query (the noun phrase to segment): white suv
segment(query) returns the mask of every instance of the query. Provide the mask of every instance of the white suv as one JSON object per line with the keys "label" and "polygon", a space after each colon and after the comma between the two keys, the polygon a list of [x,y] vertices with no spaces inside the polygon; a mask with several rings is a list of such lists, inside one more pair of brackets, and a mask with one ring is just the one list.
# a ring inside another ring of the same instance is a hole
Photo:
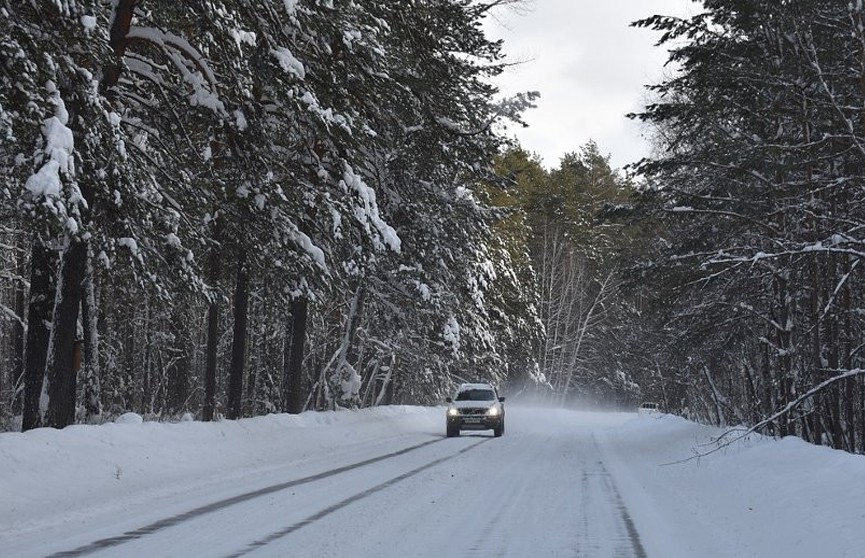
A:
{"label": "white suv", "polygon": [[448,408],[446,414],[446,432],[448,437],[459,436],[461,430],[493,430],[494,436],[499,437],[504,433],[505,425],[505,411],[503,403],[506,398],[498,396],[495,389],[489,383],[464,383],[459,386],[453,398],[447,398]]}
{"label": "white suv", "polygon": [[637,409],[638,414],[642,416],[642,415],[653,416],[660,414],[660,407],[657,403],[653,402],[643,402]]}

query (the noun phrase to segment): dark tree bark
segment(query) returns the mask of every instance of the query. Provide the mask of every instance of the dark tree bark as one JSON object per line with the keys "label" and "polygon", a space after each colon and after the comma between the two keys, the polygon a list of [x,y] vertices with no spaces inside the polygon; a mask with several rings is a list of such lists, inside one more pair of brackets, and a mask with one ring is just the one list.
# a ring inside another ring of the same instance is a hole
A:
{"label": "dark tree bark", "polygon": [[217,364],[219,333],[219,312],[220,292],[219,288],[221,263],[221,251],[222,247],[220,241],[221,232],[220,221],[215,221],[212,237],[213,235],[214,244],[211,248],[209,256],[208,269],[209,280],[213,290],[210,294],[210,299],[207,314],[207,338],[206,361],[204,377],[204,388],[205,392],[202,413],[202,418],[205,422],[214,420],[216,412]]}
{"label": "dark tree bark", "polygon": [[109,44],[115,56],[114,60],[106,67],[104,76],[100,85],[103,92],[109,97],[113,97],[114,93],[112,89],[118,84],[123,65],[123,59],[128,43],[128,35],[135,9],[140,0],[119,0],[115,5],[114,20],[111,22]]}
{"label": "dark tree bark", "polygon": [[45,417],[45,426],[61,428],[74,423],[75,413],[77,378],[77,370],[74,362],[77,325],[88,252],[86,243],[72,238],[69,245],[63,253],[58,282],[58,293],[52,317],[52,329],[47,368],[47,386],[48,404]]}
{"label": "dark tree bark", "polygon": [[382,405],[391,405],[394,403],[395,395],[395,383],[392,378],[390,382],[385,386],[385,392],[381,402]]}
{"label": "dark tree bark", "polygon": [[249,279],[245,263],[242,259],[238,265],[234,303],[234,318],[232,351],[229,384],[227,417],[232,420],[242,417],[243,380],[245,361],[248,313]]}
{"label": "dark tree bark", "polygon": [[[138,349],[138,345],[136,341],[136,319],[133,308],[128,305],[122,305],[118,310],[118,318],[121,325],[121,348],[122,384],[124,388],[122,393],[123,405],[128,408],[139,408],[149,412],[149,379],[144,377],[145,388],[140,401],[135,386],[135,378],[138,378],[135,355]],[[144,306],[145,317],[148,309]],[[145,331],[147,330],[145,323]]]}
{"label": "dark tree bark", "polygon": [[[843,367],[847,370],[853,369],[853,353],[854,347],[853,340],[855,336],[852,319],[853,314],[850,282],[845,282],[842,293],[842,308],[843,322],[842,353]],[[845,450],[852,453],[856,451],[856,410],[855,406],[856,394],[856,381],[854,377],[844,382],[844,400]],[[851,268],[849,259],[845,256],[844,266],[846,270]]]}
{"label": "dark tree bark", "polygon": [[102,414],[101,393],[101,373],[98,358],[99,353],[98,314],[91,261],[88,254],[87,265],[84,278],[81,307],[84,336],[83,350],[84,354],[84,403],[87,419],[89,420]]}
{"label": "dark tree bark", "polygon": [[54,299],[54,268],[56,260],[55,253],[41,243],[38,239],[34,239],[32,249],[30,291],[28,307],[28,323],[24,370],[24,387],[22,432],[42,425],[40,402],[44,379],[50,332],[49,326]]}
{"label": "dark tree bark", "polygon": [[357,369],[360,357],[361,349],[357,344],[359,326],[362,322],[362,317],[364,312],[368,290],[366,286],[361,284],[358,288],[352,305],[346,327],[346,333],[347,343],[345,349],[345,362],[353,369]]}
{"label": "dark tree bark", "polygon": [[248,368],[248,376],[246,384],[246,395],[245,400],[247,403],[247,413],[252,416],[260,415],[256,398],[256,391],[258,379],[257,368],[260,364],[251,356],[255,351],[255,345],[253,341],[250,351],[249,366],[244,368]]}
{"label": "dark tree bark", "polygon": [[172,345],[172,360],[167,372],[167,387],[166,401],[169,412],[176,413],[184,411],[189,394],[189,380],[191,363],[190,358],[190,348],[191,342],[187,339],[189,329],[185,329],[185,317],[182,304],[177,304],[172,315],[172,322],[171,327],[173,340]]}
{"label": "dark tree bark", "polygon": [[21,319],[12,324],[12,344],[11,371],[10,379],[15,392],[13,398],[13,414],[20,414],[23,409],[23,400],[25,328],[23,320],[25,320],[25,303],[26,289],[23,278],[26,271],[25,264],[25,259],[23,254],[19,256],[18,267],[18,275],[20,279],[15,287],[15,313]]}
{"label": "dark tree bark", "polygon": [[214,419],[216,399],[216,382],[217,354],[219,330],[219,305],[215,294],[213,299],[209,305],[207,316],[208,327],[205,378],[205,395],[202,413],[202,417],[204,421],[211,421]]}
{"label": "dark tree bark", "polygon": [[858,378],[859,390],[859,431],[862,436],[861,441],[860,439],[861,444],[859,448],[860,453],[865,453],[865,377],[861,376]]}
{"label": "dark tree bark", "polygon": [[191,368],[189,345],[183,339],[181,344],[176,347],[177,355],[169,381],[168,392],[168,401],[171,412],[176,413],[180,413],[186,410],[187,403],[189,396],[189,380]]}
{"label": "dark tree bark", "polygon": [[304,355],[308,313],[308,299],[302,296],[291,300],[290,311],[287,322],[283,382],[283,388],[284,410],[289,413],[297,414],[303,411],[304,402],[302,366]]}
{"label": "dark tree bark", "polygon": [[[143,307],[144,314],[142,326],[143,334],[143,359],[140,366],[141,374],[143,378],[140,389],[135,387],[136,397],[140,397],[140,406],[147,412],[151,413],[155,412],[156,396],[160,382],[156,370],[161,368],[158,364],[154,366],[154,361],[161,363],[161,354],[160,350],[153,341],[154,329],[158,329],[159,319],[154,319],[150,300]],[[133,329],[131,343],[136,343]],[[129,375],[131,385],[132,379],[138,377],[135,375]],[[129,365],[134,367],[134,361]],[[128,370],[134,371],[133,367]]]}
{"label": "dark tree bark", "polygon": [[[787,278],[780,274],[776,273],[774,279],[774,290],[776,305],[776,323],[782,326],[775,328],[775,339],[780,355],[778,359],[779,400],[778,404],[781,408],[791,401],[793,397],[792,344],[791,339],[793,334],[787,328],[790,314],[789,285]],[[778,435],[784,437],[790,434],[790,418],[786,416],[781,416],[778,423]]]}

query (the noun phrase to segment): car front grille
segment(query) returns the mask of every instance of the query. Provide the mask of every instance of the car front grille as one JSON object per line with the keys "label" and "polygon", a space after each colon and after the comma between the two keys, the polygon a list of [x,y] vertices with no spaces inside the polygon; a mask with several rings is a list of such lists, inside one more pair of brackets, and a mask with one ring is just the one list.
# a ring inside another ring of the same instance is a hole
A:
{"label": "car front grille", "polygon": [[475,415],[484,415],[488,409],[484,407],[485,408],[464,408],[460,409],[460,415],[468,415],[470,416]]}

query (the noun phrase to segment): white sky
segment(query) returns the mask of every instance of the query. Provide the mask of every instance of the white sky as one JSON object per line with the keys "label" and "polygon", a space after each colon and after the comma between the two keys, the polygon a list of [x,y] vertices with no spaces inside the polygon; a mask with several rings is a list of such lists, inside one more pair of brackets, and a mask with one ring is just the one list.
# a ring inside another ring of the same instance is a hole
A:
{"label": "white sky", "polygon": [[565,152],[576,152],[592,138],[603,154],[610,154],[612,166],[618,168],[649,154],[650,147],[639,124],[625,118],[625,114],[639,111],[647,98],[643,85],[657,82],[663,77],[666,49],[653,46],[660,36],[657,32],[629,27],[630,22],[655,14],[683,16],[696,13],[699,6],[690,0],[528,0],[522,14],[499,10],[496,22],[489,22],[488,33],[493,38],[503,38],[509,61],[527,61],[511,69],[496,82],[504,94],[534,90],[541,92],[537,108],[527,113],[525,120],[531,127],[513,131],[525,150],[539,154],[547,167],[557,166]]}

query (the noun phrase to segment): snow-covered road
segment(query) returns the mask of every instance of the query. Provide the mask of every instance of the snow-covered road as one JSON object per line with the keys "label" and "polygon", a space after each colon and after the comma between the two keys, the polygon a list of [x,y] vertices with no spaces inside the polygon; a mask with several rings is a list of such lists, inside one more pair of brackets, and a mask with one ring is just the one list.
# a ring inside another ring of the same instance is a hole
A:
{"label": "snow-covered road", "polygon": [[[808,446],[761,439],[728,451],[742,455],[766,448],[801,451],[800,458],[815,451],[843,482],[853,481],[842,495],[849,500],[832,516],[830,503],[815,502],[814,493],[788,495],[776,506],[758,488],[777,475],[778,469],[715,467],[730,454],[669,467],[672,457],[686,457],[707,429],[675,417],[639,418],[630,413],[593,413],[508,406],[506,436],[493,439],[491,432],[465,433],[459,438],[444,438],[443,409],[397,407],[351,412],[282,415],[216,423],[122,424],[0,435],[0,556],[272,556],[353,557],[526,556],[611,557],[805,556],[832,543],[826,556],[864,556],[857,525],[865,525],[860,489],[863,459]],[[809,531],[814,522],[807,514],[798,525],[790,510],[805,501],[829,520]],[[759,522],[789,521],[782,531]],[[791,532],[805,540],[788,540]],[[805,459],[806,470],[817,462]]]}
{"label": "snow-covered road", "polygon": [[[175,556],[285,556],[293,554],[312,556],[645,556],[636,531],[606,469],[589,426],[559,425],[550,412],[515,408],[509,410],[507,435],[496,440],[490,432],[465,433],[455,440],[443,437],[443,417],[424,417],[424,428],[413,434],[400,429],[368,439],[366,427],[356,433],[364,438],[352,440],[350,428],[341,436],[348,444],[323,448],[324,454],[252,468],[248,471],[226,470],[222,484],[218,472],[199,488],[183,484],[175,499],[165,493],[155,501],[146,495],[141,502],[129,501],[121,509],[80,521],[61,520],[20,537],[8,548],[14,555]],[[417,418],[406,414],[407,426],[418,425]],[[623,418],[608,414],[609,421],[620,422]]]}

